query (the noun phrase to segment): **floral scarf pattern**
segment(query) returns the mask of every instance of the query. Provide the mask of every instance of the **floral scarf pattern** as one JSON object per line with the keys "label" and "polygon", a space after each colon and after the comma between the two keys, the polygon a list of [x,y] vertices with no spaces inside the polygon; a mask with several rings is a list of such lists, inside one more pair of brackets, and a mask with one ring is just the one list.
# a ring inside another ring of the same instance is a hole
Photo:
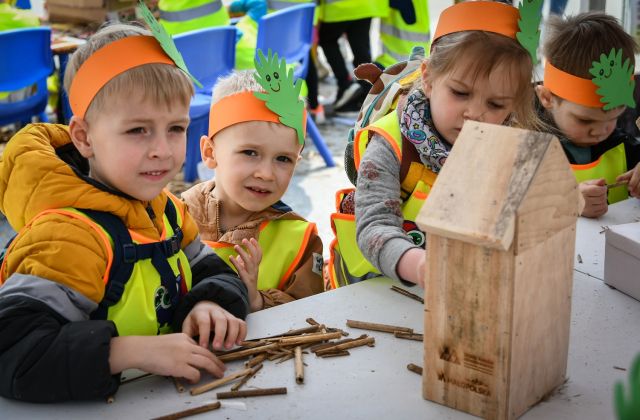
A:
{"label": "floral scarf pattern", "polygon": [[429,100],[421,90],[417,89],[410,92],[405,103],[400,120],[400,128],[401,134],[409,140],[415,147],[420,157],[421,162],[429,169],[435,173],[439,173],[447,158],[452,146],[442,138],[435,128],[431,115]]}

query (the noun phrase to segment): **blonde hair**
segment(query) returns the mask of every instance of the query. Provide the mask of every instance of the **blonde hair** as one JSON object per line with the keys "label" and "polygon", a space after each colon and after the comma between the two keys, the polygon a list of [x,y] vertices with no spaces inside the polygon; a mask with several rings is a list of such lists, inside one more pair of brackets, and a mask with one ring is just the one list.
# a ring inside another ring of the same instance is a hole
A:
{"label": "blonde hair", "polygon": [[[539,129],[544,126],[535,112],[535,94],[532,83],[533,65],[529,53],[517,41],[499,34],[482,31],[465,31],[450,34],[439,38],[433,45],[431,54],[426,60],[428,67],[428,76],[431,80],[446,75],[462,62],[466,64],[470,63],[466,69],[465,74],[472,74],[474,79],[487,77],[496,69],[501,66],[506,66],[511,80],[516,83],[515,111],[508,124],[529,129]],[[420,79],[416,83],[421,84]]]}
{"label": "blonde hair", "polygon": [[218,79],[214,87],[212,97],[212,104],[215,104],[225,97],[238,93],[248,91],[265,92],[255,78],[256,70],[241,70],[239,71],[235,71],[227,76]]}
{"label": "blonde hair", "polygon": [[[89,118],[101,110],[110,99],[120,95],[128,95],[133,89],[142,92],[143,100],[150,100],[156,103],[169,106],[178,100],[182,105],[188,106],[194,93],[192,84],[188,76],[175,66],[164,64],[145,64],[126,71],[118,75],[105,84],[101,90],[95,95],[86,112],[85,118]],[[151,35],[149,31],[139,26],[128,24],[112,24],[101,29],[73,54],[69,61],[65,72],[64,81],[65,90],[69,92],[71,84],[80,66],[93,54],[101,48],[113,42],[130,36]]]}

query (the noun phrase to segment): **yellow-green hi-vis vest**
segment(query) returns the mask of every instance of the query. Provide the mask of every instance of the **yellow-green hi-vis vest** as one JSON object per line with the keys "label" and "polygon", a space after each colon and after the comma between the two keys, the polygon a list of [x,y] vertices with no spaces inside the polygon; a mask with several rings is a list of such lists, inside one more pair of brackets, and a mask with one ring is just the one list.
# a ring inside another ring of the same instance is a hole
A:
{"label": "yellow-green hi-vis vest", "polygon": [[[258,290],[275,289],[283,290],[285,286],[295,271],[307,247],[311,234],[317,231],[316,224],[307,221],[286,219],[288,220],[272,220],[263,222],[259,229],[258,243],[262,250],[262,259],[259,266],[258,283]],[[231,256],[237,256],[233,244],[225,242],[203,241],[214,249],[217,255],[225,261],[232,269],[236,270],[230,260]]]}
{"label": "yellow-green hi-vis vest", "polygon": [[[587,164],[572,164],[571,166],[577,181],[579,183],[589,180],[605,178],[607,184],[615,183],[617,177],[627,171],[626,156],[624,142],[602,154],[599,159],[594,162]],[[611,204],[624,200],[628,198],[628,190],[626,185],[621,186],[609,189],[608,194],[608,203]]]}
{"label": "yellow-green hi-vis vest", "polygon": [[[95,317],[97,310],[91,315],[92,319],[107,319],[115,322],[119,336],[140,335],[152,335],[172,333],[169,320],[173,312],[169,298],[169,293],[163,285],[160,274],[150,258],[136,260],[128,280],[124,280],[124,290],[115,293],[119,298],[117,302],[106,309],[106,314]],[[110,279],[115,263],[114,252],[118,252],[114,247],[113,232],[108,232],[102,224],[93,219],[83,212],[75,208],[48,209],[35,216],[23,230],[27,229],[37,219],[47,214],[61,214],[84,222],[100,236],[108,255],[107,267],[103,277],[103,282],[105,286],[105,300],[109,293]],[[180,289],[180,294],[186,294],[191,288],[191,271],[188,259],[182,250],[178,249],[172,256],[166,259],[172,271],[174,287]],[[164,226],[160,241],[164,241],[173,237],[175,233],[165,212],[163,216]],[[133,244],[153,244],[159,242],[145,237],[134,231],[128,230]],[[182,216],[176,211],[176,223],[178,227],[182,226]],[[162,316],[166,315],[167,321],[161,324],[158,319],[158,313]],[[126,259],[120,258],[120,262],[127,262]],[[121,229],[126,229],[123,223]],[[10,246],[7,253],[11,251]]]}
{"label": "yellow-green hi-vis vest", "polygon": [[[267,5],[268,13],[279,11],[297,5],[308,3],[312,3],[317,4],[319,0],[267,0]],[[317,23],[319,14],[318,12],[319,6],[316,7],[314,14],[314,27]]]}
{"label": "yellow-green hi-vis vest", "polygon": [[236,44],[236,55],[235,70],[246,70],[255,68],[255,64],[254,60],[256,53],[258,27],[258,23],[253,20],[248,14],[239,19],[236,26],[242,33],[242,35]]}
{"label": "yellow-green hi-vis vest", "polygon": [[403,61],[408,59],[414,46],[422,46],[427,55],[430,50],[430,32],[428,8],[426,0],[413,0],[416,17],[416,22],[410,25],[405,23],[399,11],[395,9],[390,9],[389,15],[380,21],[380,38],[382,45],[382,55],[378,57],[374,60],[386,68],[398,62]]}
{"label": "yellow-green hi-vis vest", "polygon": [[174,35],[185,32],[205,28],[229,25],[230,20],[227,9],[224,6],[222,0],[159,0],[158,5],[160,12],[160,22],[170,35]]}
{"label": "yellow-green hi-vis vest", "polygon": [[388,0],[323,0],[320,5],[320,20],[328,23],[350,21],[367,18],[380,17],[386,17],[389,12],[389,4]]}
{"label": "yellow-green hi-vis vest", "polygon": [[[331,226],[335,236],[330,246],[329,275],[331,288],[336,288],[368,279],[381,274],[364,256],[357,245],[355,215],[342,213],[340,207],[343,197],[354,189],[347,189],[336,192],[336,213],[331,214]],[[424,246],[425,236],[415,224],[415,220],[435,181],[437,175],[418,162],[411,162],[409,169],[401,181],[402,197],[403,201],[401,208],[404,220],[403,229],[417,246]],[[379,134],[389,142],[398,157],[399,161],[403,163],[403,142],[398,120],[397,111],[393,111],[357,133],[354,140],[354,151],[356,168],[360,166],[360,161],[368,145],[370,132]]]}

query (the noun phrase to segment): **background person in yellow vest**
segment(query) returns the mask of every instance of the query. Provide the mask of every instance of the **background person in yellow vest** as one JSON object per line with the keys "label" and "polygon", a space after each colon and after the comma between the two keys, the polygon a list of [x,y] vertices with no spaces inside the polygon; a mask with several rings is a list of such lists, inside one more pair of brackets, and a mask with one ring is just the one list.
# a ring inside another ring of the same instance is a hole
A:
{"label": "background person in yellow vest", "polygon": [[[133,367],[151,373],[198,381],[201,369],[220,378],[225,367],[208,348],[228,348],[244,339],[248,306],[247,289],[235,273],[200,240],[197,227],[181,202],[164,190],[168,182],[181,170],[184,159],[192,81],[175,63],[179,56],[170,57],[151,33],[134,25],[111,25],[98,32],[73,54],[66,69],[66,86],[73,114],[69,125],[39,124],[26,126],[8,142],[0,162],[0,210],[18,233],[5,255],[0,270],[0,395],[8,398],[39,402],[103,398],[114,395],[120,384],[120,372]],[[87,213],[109,215],[136,244],[113,250],[118,237]],[[119,262],[136,262],[118,290],[113,287],[114,253],[126,255]],[[103,315],[96,314],[107,297],[115,299]],[[168,209],[173,209],[177,227],[169,223]],[[145,249],[150,255],[138,258]],[[118,61],[119,68],[108,65]]]}
{"label": "background person in yellow vest", "polygon": [[[366,260],[379,274],[421,285],[422,277],[419,267],[424,263],[425,238],[413,222],[450,152],[465,121],[470,120],[496,124],[532,126],[536,119],[533,103],[534,92],[530,82],[533,66],[528,51],[516,41],[518,10],[511,6],[493,2],[466,2],[445,9],[440,18],[431,54],[421,65],[421,76],[391,112],[357,133],[354,140],[354,158],[358,172],[355,196],[355,221],[346,214],[339,218],[351,222],[351,243],[356,240],[363,257],[356,256],[351,245],[341,241],[340,232],[335,233],[339,243],[339,255],[333,254],[334,271],[342,268],[336,265],[336,256],[346,260],[353,257],[345,277],[354,274],[351,270]],[[416,169],[417,175],[413,180],[400,172],[407,159]],[[490,23],[472,17],[490,13],[498,17]],[[460,30],[459,21],[475,22],[474,30]],[[360,272],[356,281],[368,278],[365,272]]]}
{"label": "background person in yellow vest", "polygon": [[[582,216],[597,217],[606,213],[609,204],[625,199],[630,195],[640,197],[640,143],[631,135],[615,126],[627,106],[634,108],[634,85],[631,79],[635,60],[633,55],[639,50],[633,38],[627,34],[614,17],[598,12],[592,12],[565,18],[550,17],[543,53],[547,59],[543,84],[536,87],[541,114],[559,138],[573,169],[585,202]],[[610,80],[619,80],[616,85],[598,87],[592,79],[599,70],[593,64],[601,62],[601,57],[605,57],[603,71],[612,74]],[[627,184],[610,189],[605,185],[627,180]],[[619,57],[609,57],[612,50],[620,53]],[[630,67],[624,71],[623,64],[628,58]]]}
{"label": "background person in yellow vest", "polygon": [[222,0],[158,0],[158,7],[160,12],[159,21],[165,28],[169,34],[174,35],[185,32],[204,28],[229,25],[229,15],[227,9],[223,4]]}
{"label": "background person in yellow vest", "polygon": [[366,82],[353,82],[351,76],[348,72],[345,61],[338,44],[338,40],[344,33],[354,55],[353,64],[354,68],[363,63],[371,62],[370,30],[371,18],[376,17],[386,17],[389,12],[388,0],[321,0],[319,5],[320,11],[319,43],[335,76],[337,83],[337,93],[334,107],[335,111],[358,111],[368,90]]}
{"label": "background person in yellow vest", "polygon": [[244,14],[236,24],[237,29],[242,33],[236,46],[236,64],[235,68],[239,70],[253,69],[257,41],[258,23],[262,17],[267,13],[267,0],[235,0],[230,4],[229,11],[232,13],[240,13]]}
{"label": "background person in yellow vest", "polygon": [[[199,228],[203,240],[215,248],[217,253],[238,267],[234,256],[245,247],[248,254],[254,256],[260,267],[257,282],[247,283],[253,311],[289,302],[323,291],[322,273],[323,261],[322,254],[323,246],[314,224],[305,220],[280,200],[287,189],[303,147],[293,128],[279,122],[276,114],[266,108],[265,103],[255,97],[254,92],[263,92],[264,88],[254,79],[255,71],[237,71],[217,84],[213,94],[211,114],[218,125],[210,125],[209,135],[201,138],[202,160],[208,167],[215,170],[215,179],[196,185],[182,195]],[[270,76],[284,90],[287,85],[292,89],[293,83],[282,78],[277,73]],[[283,100],[284,108],[292,107],[298,99],[297,94]],[[299,111],[297,118],[304,118],[305,114]],[[294,122],[303,128],[303,120]],[[300,110],[304,111],[304,104],[300,101]]]}
{"label": "background person in yellow vest", "polygon": [[384,68],[389,67],[397,62],[407,60],[414,46],[422,46],[427,53],[430,49],[430,32],[427,0],[391,0],[389,16],[380,19],[380,40],[382,44],[382,54],[374,60]]}

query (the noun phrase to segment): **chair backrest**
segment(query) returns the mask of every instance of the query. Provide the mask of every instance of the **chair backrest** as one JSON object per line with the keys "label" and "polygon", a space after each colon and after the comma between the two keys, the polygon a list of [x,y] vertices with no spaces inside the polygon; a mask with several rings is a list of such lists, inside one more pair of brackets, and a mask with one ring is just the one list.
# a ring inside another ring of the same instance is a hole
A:
{"label": "chair backrest", "polygon": [[9,30],[0,32],[0,91],[12,91],[29,86],[49,76],[53,70],[53,65],[51,47],[51,29],[46,27]]}
{"label": "chair backrest", "polygon": [[176,46],[181,53],[190,72],[203,86],[203,88],[196,88],[196,92],[210,94],[217,79],[231,72],[235,65],[235,49],[237,28],[230,26],[223,26],[196,30],[175,35],[174,39]]}
{"label": "chair backrest", "polygon": [[15,4],[15,7],[19,9],[31,9],[31,4],[30,0],[17,0]]}
{"label": "chair backrest", "polygon": [[295,71],[295,77],[300,78],[306,77],[309,63],[308,59],[312,41],[313,19],[315,7],[315,3],[308,3],[286,8],[280,11],[268,14],[262,17],[258,25],[257,44],[255,49],[261,49],[266,56],[268,49],[278,53],[278,57],[284,57],[288,64],[299,63]]}

